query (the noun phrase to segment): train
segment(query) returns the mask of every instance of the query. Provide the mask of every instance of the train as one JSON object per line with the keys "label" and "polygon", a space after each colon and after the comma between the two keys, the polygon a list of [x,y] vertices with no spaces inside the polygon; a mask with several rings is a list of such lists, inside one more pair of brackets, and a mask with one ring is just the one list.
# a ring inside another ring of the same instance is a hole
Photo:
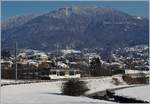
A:
{"label": "train", "polygon": [[52,79],[62,79],[75,78],[80,78],[81,76],[80,75],[80,71],[78,70],[50,70],[49,78]]}
{"label": "train", "polygon": [[73,69],[50,69],[48,72],[44,72],[44,73],[40,75],[41,79],[51,79],[49,80],[56,79],[65,79],[76,78],[80,78],[81,77],[80,70],[75,69],[77,70]]}

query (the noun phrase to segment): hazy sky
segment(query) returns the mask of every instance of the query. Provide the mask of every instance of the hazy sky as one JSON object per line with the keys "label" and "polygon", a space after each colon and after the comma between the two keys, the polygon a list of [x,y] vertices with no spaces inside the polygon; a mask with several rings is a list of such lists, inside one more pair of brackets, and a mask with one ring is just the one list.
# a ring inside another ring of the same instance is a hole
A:
{"label": "hazy sky", "polygon": [[109,7],[126,12],[126,13],[137,16],[143,16],[148,17],[149,13],[148,15],[149,8],[148,1],[5,1],[1,2],[1,10],[2,10],[1,14],[2,20],[3,20],[11,16],[20,15],[20,14],[29,13],[46,12],[54,10],[61,7],[70,6],[88,6],[88,7],[92,6]]}

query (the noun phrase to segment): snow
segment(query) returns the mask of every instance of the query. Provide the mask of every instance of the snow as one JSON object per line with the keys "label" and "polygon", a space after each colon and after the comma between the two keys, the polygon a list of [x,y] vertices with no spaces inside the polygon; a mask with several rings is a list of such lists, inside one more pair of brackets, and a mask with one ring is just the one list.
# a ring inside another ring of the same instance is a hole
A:
{"label": "snow", "polygon": [[[99,91],[103,91],[107,89],[121,88],[122,87],[130,86],[131,85],[127,85],[122,79],[121,76],[114,76],[110,77],[104,77],[96,79],[88,79],[87,82],[88,87],[90,90],[86,93],[89,94],[94,93]],[[113,82],[112,78],[117,78],[120,83],[119,85],[115,85]]]}
{"label": "snow", "polygon": [[[86,104],[97,103],[95,104],[104,103],[113,103],[111,102],[101,100],[91,99],[86,97],[80,96],[81,97],[76,97],[61,95],[61,86],[64,81],[57,81],[53,82],[44,82],[27,84],[11,85],[1,87],[1,104]],[[128,85],[122,80],[121,75],[115,75],[117,76],[105,77],[99,77],[87,78],[81,79],[88,83],[87,84],[87,85],[90,90],[85,94],[89,94],[94,93],[98,91],[103,91],[107,89],[112,89],[125,87],[129,86],[133,86],[132,85]],[[143,86],[141,87],[136,87],[128,88],[116,91],[117,94],[131,97],[136,98],[141,98],[141,99],[150,101],[150,98],[148,98],[148,90],[149,92],[148,86]],[[3,80],[0,82],[5,83],[13,83],[16,81],[14,80]],[[113,78],[117,78],[120,83],[119,85],[115,85],[112,79]],[[18,82],[24,81],[22,80],[18,80]]]}
{"label": "snow", "polygon": [[[121,75],[116,75],[118,76],[100,77],[86,78],[82,79],[86,82],[87,82],[87,85],[90,90],[88,93],[92,93],[94,92],[101,91],[112,88],[117,88],[119,87],[130,86],[128,85],[122,80]],[[13,83],[11,84],[16,83],[20,83],[25,82],[23,83],[30,82],[36,82],[36,80],[12,80],[2,79],[1,82],[1,84],[9,84]],[[119,80],[120,84],[116,86],[113,82],[112,78],[117,78]],[[50,83],[52,83],[51,81]]]}
{"label": "snow", "polygon": [[1,104],[92,104],[109,103],[113,103],[111,102],[101,100],[91,99],[86,97],[80,96],[81,97],[76,97],[61,95],[61,90],[60,90],[62,82],[58,81],[56,82],[51,82],[35,83],[29,84],[13,85],[5,86],[1,87]]}
{"label": "snow", "polygon": [[67,50],[63,50],[61,51],[65,54],[76,53],[80,53],[82,52],[77,50],[71,49],[65,49]]}
{"label": "snow", "polygon": [[2,79],[1,82],[1,84],[7,84],[14,83],[23,82],[23,80],[17,80],[19,81],[12,80],[8,80]]}
{"label": "snow", "polygon": [[150,92],[149,94],[150,89],[150,85],[146,85],[142,86],[129,88],[118,90],[115,92],[117,95],[120,95],[128,97],[135,98],[141,100],[145,100],[149,102],[150,102]]}
{"label": "snow", "polygon": [[33,82],[31,83],[36,82],[38,81],[34,80],[12,80],[2,79],[0,82],[2,84],[13,84],[26,83],[31,82],[29,83]]}
{"label": "snow", "polygon": [[143,18],[140,17],[138,17],[136,18],[141,20]]}
{"label": "snow", "polygon": [[64,63],[59,61],[58,63],[57,61],[57,65],[63,68],[69,68],[69,66]]}

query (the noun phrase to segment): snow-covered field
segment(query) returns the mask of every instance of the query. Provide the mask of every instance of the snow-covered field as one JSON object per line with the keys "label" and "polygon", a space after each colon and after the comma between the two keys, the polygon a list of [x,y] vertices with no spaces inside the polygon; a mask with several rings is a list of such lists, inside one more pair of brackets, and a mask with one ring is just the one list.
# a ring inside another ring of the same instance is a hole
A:
{"label": "snow-covered field", "polygon": [[[61,95],[61,86],[63,82],[64,81],[57,81],[55,82],[48,82],[32,83],[28,84],[10,85],[1,87],[1,104],[98,104],[103,103],[101,104],[108,103],[113,103],[111,102],[100,100],[92,99],[85,97],[82,96],[78,97],[73,97],[69,96]],[[128,86],[121,78],[120,76],[114,76],[112,77],[103,77],[92,79],[84,79],[85,82],[86,80],[89,89],[91,90],[86,93],[89,93],[87,94],[108,89],[118,88]],[[112,78],[118,78],[118,79],[120,83],[119,85],[115,85],[112,80]],[[9,80],[3,80],[3,82],[8,83],[12,82]]]}
{"label": "snow-covered field", "polygon": [[60,89],[61,87],[61,83],[63,82],[58,81],[56,82],[51,82],[35,83],[29,84],[13,85],[5,86],[1,87],[1,104],[98,104],[103,103],[103,104],[107,103],[111,103],[113,102],[109,102],[101,100],[91,99],[86,97],[80,96],[82,97],[74,97],[62,95],[60,95],[61,93]]}
{"label": "snow-covered field", "polygon": [[[108,76],[110,77],[104,77],[90,78],[84,78],[83,80],[87,82],[88,87],[90,90],[86,93],[88,94],[93,93],[98,91],[102,91],[108,89],[118,88],[128,86],[130,85],[128,85],[122,80],[121,76],[110,76],[112,77]],[[16,80],[18,81],[12,80],[3,80],[5,79],[1,80],[1,84],[11,84],[15,83],[30,82],[34,82],[36,81],[22,80]],[[115,85],[112,79],[113,78],[117,78],[120,83],[119,85]]]}
{"label": "snow-covered field", "polygon": [[[130,86],[128,85],[124,82],[120,76],[113,76],[111,77],[104,77],[96,79],[89,79],[85,80],[87,81],[88,88],[91,89],[86,93],[88,94],[93,93],[98,91],[102,91],[108,89],[120,88],[121,87]],[[115,85],[112,79],[113,78],[117,78],[120,83],[119,85]]]}
{"label": "snow-covered field", "polygon": [[146,85],[142,86],[129,88],[118,90],[116,92],[117,95],[122,95],[128,97],[135,98],[141,100],[145,100],[149,102],[150,102],[150,85]]}

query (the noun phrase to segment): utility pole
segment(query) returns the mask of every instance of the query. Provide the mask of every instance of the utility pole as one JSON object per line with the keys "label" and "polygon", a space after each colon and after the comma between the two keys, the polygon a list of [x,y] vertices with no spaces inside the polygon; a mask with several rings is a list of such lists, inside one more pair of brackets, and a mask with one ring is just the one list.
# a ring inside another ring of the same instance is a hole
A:
{"label": "utility pole", "polygon": [[17,80],[18,79],[17,72],[17,41],[15,44],[15,79]]}
{"label": "utility pole", "polygon": [[68,16],[68,7],[65,7],[65,15]]}
{"label": "utility pole", "polygon": [[58,55],[59,48],[58,50],[59,47],[59,44],[57,42],[56,47],[56,62],[57,66],[56,66],[58,69],[58,57],[59,53]]}
{"label": "utility pole", "polygon": [[89,78],[91,74],[90,73],[90,56],[88,54],[88,70],[89,74],[88,72],[89,76]]}

